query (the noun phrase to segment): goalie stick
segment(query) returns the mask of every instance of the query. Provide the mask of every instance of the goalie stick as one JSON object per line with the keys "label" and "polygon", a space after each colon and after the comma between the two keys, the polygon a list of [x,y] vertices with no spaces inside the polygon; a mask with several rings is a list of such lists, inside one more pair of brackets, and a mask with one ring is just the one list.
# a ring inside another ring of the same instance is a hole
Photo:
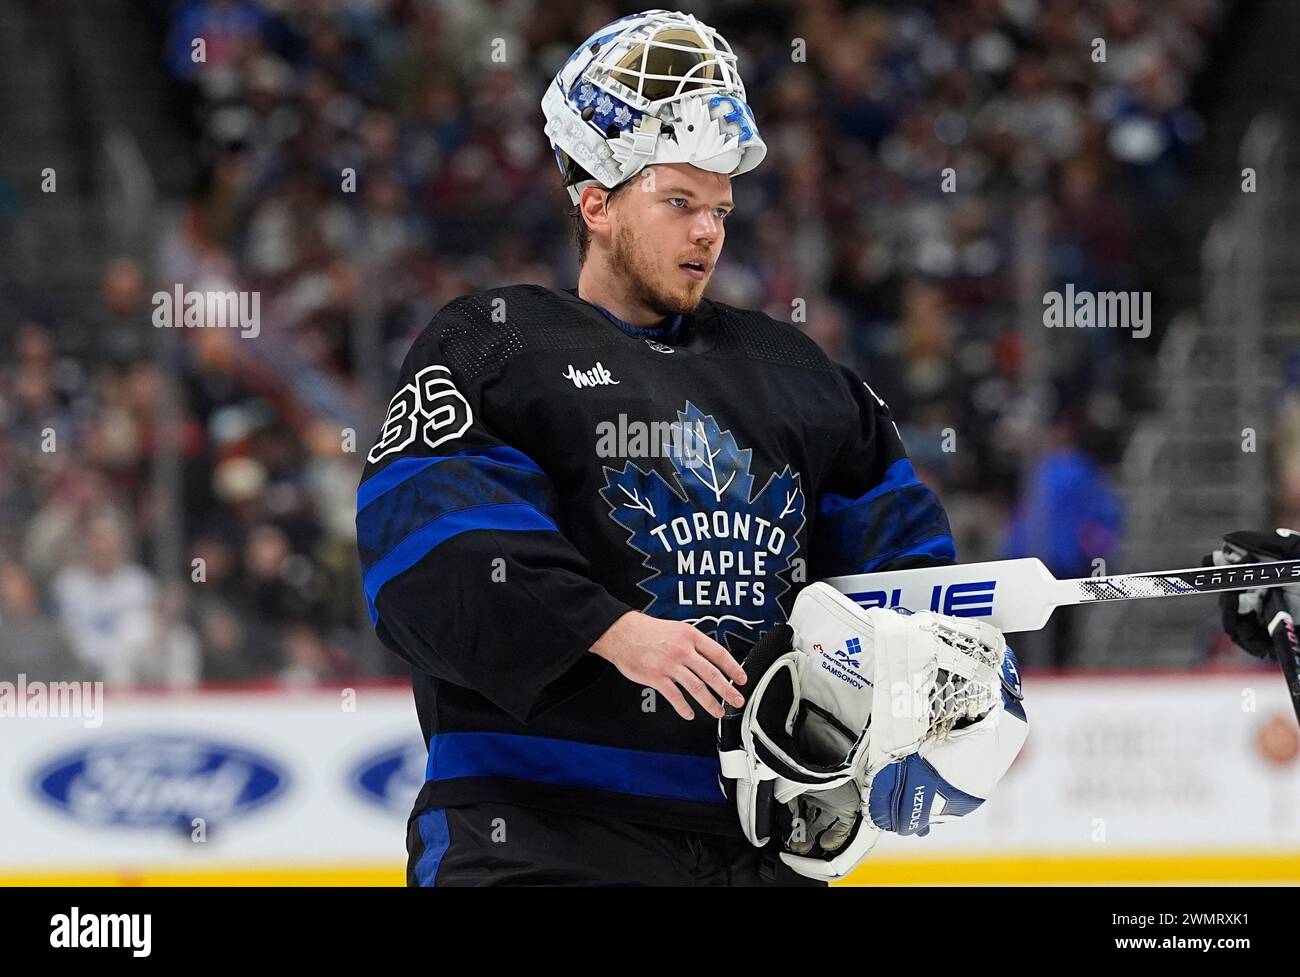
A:
{"label": "goalie stick", "polygon": [[[1032,631],[1044,627],[1056,607],[1121,600],[1170,597],[1276,587],[1300,583],[1300,560],[1240,564],[1057,580],[1037,557],[833,577],[825,581],[863,607],[900,607],[912,610],[928,610],[960,617],[980,617],[1004,632]],[[1297,716],[1300,721],[1300,649],[1294,624],[1279,591],[1272,590],[1265,597],[1266,622]]]}

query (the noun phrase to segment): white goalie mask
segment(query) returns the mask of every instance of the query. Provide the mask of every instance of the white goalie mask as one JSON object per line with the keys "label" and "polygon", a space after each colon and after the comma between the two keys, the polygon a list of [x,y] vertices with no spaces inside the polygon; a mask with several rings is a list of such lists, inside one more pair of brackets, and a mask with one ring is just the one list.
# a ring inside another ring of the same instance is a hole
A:
{"label": "white goalie mask", "polygon": [[595,184],[612,190],[651,164],[686,163],[714,173],[735,176],[757,167],[767,151],[748,103],[732,49],[717,31],[686,13],[651,10],[616,20],[593,34],[572,54],[549,85],[541,103],[546,120],[545,128],[573,204],[577,204],[582,188]]}

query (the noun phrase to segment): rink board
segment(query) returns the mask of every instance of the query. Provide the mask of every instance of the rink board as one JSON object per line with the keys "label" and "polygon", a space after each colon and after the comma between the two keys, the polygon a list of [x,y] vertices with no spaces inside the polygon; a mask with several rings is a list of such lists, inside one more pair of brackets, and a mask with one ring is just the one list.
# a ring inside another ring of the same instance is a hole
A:
{"label": "rink board", "polygon": [[[168,695],[130,693],[108,696],[101,726],[88,728],[82,718],[0,717],[0,781],[10,802],[0,812],[0,884],[390,885],[403,883],[405,820],[423,775],[423,753],[409,690],[398,686],[298,692],[225,690]],[[885,837],[851,884],[1300,883],[1300,735],[1278,676],[1264,671],[1213,675],[1025,679],[1030,741],[992,800],[962,822],[936,827],[927,838]],[[197,808],[209,813],[198,826],[188,814]]]}

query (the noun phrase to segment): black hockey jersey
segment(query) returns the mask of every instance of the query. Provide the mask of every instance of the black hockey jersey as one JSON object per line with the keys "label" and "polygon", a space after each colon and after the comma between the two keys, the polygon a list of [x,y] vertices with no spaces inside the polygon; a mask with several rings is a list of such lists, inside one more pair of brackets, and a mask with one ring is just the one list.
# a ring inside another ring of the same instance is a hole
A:
{"label": "black hockey jersey", "polygon": [[955,561],[947,518],[932,492],[917,480],[884,402],[794,326],[707,299],[668,330],[628,330],[571,291],[522,284],[463,296],[444,307],[411,348],[358,490],[357,532],[366,598],[379,639],[413,666],[415,698],[430,759],[411,825],[422,811],[482,800],[512,801],[547,809],[740,835],[737,818],[719,787],[715,720],[699,707],[689,722],[588,649],[612,623],[629,610],[693,623],[741,658],[762,632],[785,619],[801,586],[827,576]]}

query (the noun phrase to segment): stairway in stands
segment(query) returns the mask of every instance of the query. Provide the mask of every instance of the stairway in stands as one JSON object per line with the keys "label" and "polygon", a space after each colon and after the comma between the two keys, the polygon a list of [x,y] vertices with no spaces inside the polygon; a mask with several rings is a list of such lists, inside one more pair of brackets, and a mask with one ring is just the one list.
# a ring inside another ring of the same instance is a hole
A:
{"label": "stairway in stands", "polygon": [[[1197,159],[1185,224],[1204,240],[1198,266],[1189,267],[1173,292],[1187,301],[1161,350],[1155,379],[1162,407],[1142,423],[1129,446],[1121,477],[1128,513],[1128,530],[1121,554],[1110,573],[1193,566],[1225,530],[1267,526],[1274,492],[1269,454],[1275,405],[1287,354],[1300,349],[1300,134],[1286,122],[1300,117],[1300,74],[1287,69],[1300,42],[1300,21],[1286,4],[1256,3],[1232,40],[1231,56],[1207,110],[1206,143]],[[1086,611],[1080,657],[1091,666],[1116,667],[1132,664],[1178,667],[1200,662],[1217,633],[1217,605],[1209,597],[1128,602]],[[1242,167],[1256,166],[1260,183],[1254,195],[1241,192]],[[1243,450],[1245,428],[1254,430],[1256,451]]]}
{"label": "stairway in stands", "polygon": [[[10,320],[31,315],[68,324],[96,307],[99,277],[108,260],[121,253],[147,257],[150,228],[122,226],[124,177],[151,200],[155,178],[161,175],[165,189],[182,187],[191,169],[169,100],[173,97],[162,65],[162,26],[140,5],[121,0],[81,3],[74,0],[13,0],[0,6],[0,180],[13,213],[0,266]],[[42,190],[42,172],[52,167],[57,181],[53,194]],[[64,348],[74,352],[84,332],[74,329],[64,336]]]}
{"label": "stairway in stands", "polygon": [[[59,309],[73,309],[92,293],[100,259],[97,242],[103,234],[93,202],[93,133],[75,111],[81,91],[80,68],[72,55],[65,25],[46,6],[25,0],[0,6],[0,174],[12,214],[0,272],[9,287],[6,294],[44,295]],[[55,192],[42,192],[42,172],[54,170]],[[40,310],[24,307],[6,310],[8,320]]]}

